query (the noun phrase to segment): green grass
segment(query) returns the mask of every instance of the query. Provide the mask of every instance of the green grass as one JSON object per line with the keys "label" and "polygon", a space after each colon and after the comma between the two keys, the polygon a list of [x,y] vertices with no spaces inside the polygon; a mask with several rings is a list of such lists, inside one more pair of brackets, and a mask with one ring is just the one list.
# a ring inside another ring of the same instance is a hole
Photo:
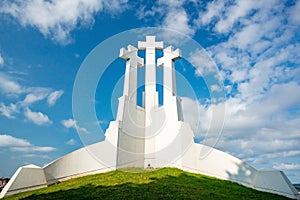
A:
{"label": "green grass", "polygon": [[[71,179],[58,184],[52,185],[46,188],[28,192],[26,192],[11,196],[4,199],[19,199],[34,200],[39,199],[43,200],[50,199],[136,199],[209,199],[227,199],[238,200],[247,199],[263,199],[267,200],[286,199],[288,198],[272,194],[256,191],[228,181],[224,181],[217,179],[197,174],[188,173],[174,168],[164,168],[156,170],[151,170],[133,169],[129,172],[121,171],[117,171]],[[137,171],[140,173],[132,173]]]}

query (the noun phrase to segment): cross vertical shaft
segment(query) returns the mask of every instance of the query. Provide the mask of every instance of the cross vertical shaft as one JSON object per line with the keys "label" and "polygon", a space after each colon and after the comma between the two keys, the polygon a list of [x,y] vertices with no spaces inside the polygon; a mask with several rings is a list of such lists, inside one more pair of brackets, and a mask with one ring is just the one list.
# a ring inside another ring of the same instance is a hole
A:
{"label": "cross vertical shaft", "polygon": [[133,104],[136,104],[137,83],[137,67],[139,67],[143,66],[143,64],[144,60],[142,58],[138,57],[137,52],[139,50],[131,45],[129,45],[127,50],[123,47],[120,51],[120,57],[126,60],[126,65],[124,83],[123,96],[128,96],[129,100],[133,102]]}
{"label": "cross vertical shaft", "polygon": [[145,72],[145,100],[144,98],[145,103],[145,107],[146,113],[152,109],[153,107],[158,105],[158,98],[156,92],[156,55],[155,50],[158,49],[163,49],[163,42],[156,42],[155,40],[155,36],[146,36],[146,41],[144,42],[139,41],[138,44],[138,48],[141,50],[146,50],[146,54],[145,59],[146,57]]}
{"label": "cross vertical shaft", "polygon": [[151,110],[156,106],[158,106],[158,95],[156,91],[156,54],[155,49],[163,49],[163,42],[155,42],[155,36],[146,36],[146,41],[144,42],[138,41],[138,50],[146,50],[146,54],[145,56],[146,60],[145,67],[145,91],[144,95],[145,117],[145,166],[150,165],[152,166],[156,164],[152,161],[155,150],[155,138],[153,137],[155,134],[151,125],[152,121]]}
{"label": "cross vertical shaft", "polygon": [[181,57],[181,53],[179,49],[176,50],[175,51],[171,45],[163,50],[164,54],[164,56],[163,57],[158,59],[158,66],[164,67],[163,76],[163,91],[164,97],[163,95],[164,104],[169,101],[174,96],[176,96],[176,82],[174,66],[174,62],[175,60],[180,58]]}

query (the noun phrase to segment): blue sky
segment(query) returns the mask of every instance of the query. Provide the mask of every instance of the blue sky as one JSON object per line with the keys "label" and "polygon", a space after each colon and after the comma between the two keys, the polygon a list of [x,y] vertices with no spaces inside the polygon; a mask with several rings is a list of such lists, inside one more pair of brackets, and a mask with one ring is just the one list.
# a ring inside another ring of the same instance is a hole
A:
{"label": "blue sky", "polygon": [[[0,176],[10,177],[20,165],[31,163],[42,165],[83,146],[76,129],[82,134],[91,134],[88,129],[74,120],[72,110],[72,92],[77,73],[83,61],[98,44],[116,34],[134,28],[153,27],[168,28],[191,37],[201,45],[218,67],[214,69],[202,50],[195,51],[183,60],[176,62],[176,69],[192,87],[195,95],[186,94],[185,88],[178,84],[178,94],[183,96],[183,107],[186,119],[196,131],[196,140],[201,142],[207,131],[216,129],[212,114],[225,108],[224,126],[216,147],[240,158],[256,168],[274,168],[283,170],[294,183],[300,183],[300,55],[300,1],[264,0],[201,1],[185,0],[181,1],[169,0],[151,2],[147,1],[105,0],[22,0],[2,0],[0,5]],[[124,61],[117,58],[106,70],[99,84],[103,90],[97,90],[94,101],[100,126],[105,129],[115,114],[111,109],[110,104],[114,104],[122,91],[112,91],[124,72]],[[207,77],[213,72],[220,76],[224,84],[225,98],[220,102],[213,99],[210,94],[222,90],[218,85],[210,84],[206,85],[203,77]],[[179,40],[176,36],[160,32],[161,36],[173,38],[175,48]],[[216,140],[213,136],[205,138],[207,142]]]}

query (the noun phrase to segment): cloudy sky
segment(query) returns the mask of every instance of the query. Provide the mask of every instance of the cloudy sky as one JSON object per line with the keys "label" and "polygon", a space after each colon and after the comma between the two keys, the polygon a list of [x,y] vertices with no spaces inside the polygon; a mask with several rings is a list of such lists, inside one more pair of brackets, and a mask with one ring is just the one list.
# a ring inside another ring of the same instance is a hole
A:
{"label": "cloudy sky", "polygon": [[[191,54],[186,65],[182,61],[176,64],[177,70],[191,83],[197,98],[186,95],[178,88],[178,94],[182,94],[185,116],[195,130],[196,141],[202,142],[208,129],[213,131],[212,112],[224,109],[224,125],[216,147],[240,158],[256,168],[274,168],[283,170],[294,183],[300,183],[300,34],[300,1],[292,0],[237,0],[227,1],[167,0],[151,2],[145,1],[107,0],[1,0],[0,6],[0,176],[10,177],[19,166],[30,163],[42,165],[83,146],[77,131],[83,134],[92,134],[87,128],[77,123],[72,114],[72,99],[73,85],[78,71],[84,59],[98,44],[116,34],[129,29],[147,27],[158,27],[172,29],[192,38],[202,46],[217,66],[217,73],[222,79],[226,98],[221,101],[214,101],[210,94],[223,89],[216,85],[205,85],[203,78],[212,71],[211,66],[200,51]],[[114,111],[97,109],[98,124],[105,129],[114,117]],[[98,92],[94,100],[95,107],[101,107],[102,103],[99,99],[111,99],[111,85],[104,82],[104,87],[108,91]],[[109,79],[118,80],[124,71],[107,70],[106,75]],[[206,141],[216,139],[207,137]],[[199,108],[196,113],[195,107]]]}

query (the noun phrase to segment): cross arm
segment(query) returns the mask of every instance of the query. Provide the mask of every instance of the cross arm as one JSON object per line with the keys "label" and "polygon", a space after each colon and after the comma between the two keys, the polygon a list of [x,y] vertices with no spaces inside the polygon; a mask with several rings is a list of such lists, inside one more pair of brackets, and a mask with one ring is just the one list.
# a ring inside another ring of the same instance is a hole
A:
{"label": "cross arm", "polygon": [[159,50],[163,49],[163,42],[156,42],[155,39],[157,37],[153,36],[146,36],[146,41],[142,42],[144,41],[138,41],[138,49],[143,50],[145,50],[146,48],[150,48],[161,49]]}
{"label": "cross arm", "polygon": [[135,64],[140,67],[142,67],[144,64],[144,59],[138,56],[137,53],[138,49],[131,45],[130,45],[126,48],[128,49],[122,48],[121,47],[120,52],[119,57],[125,59],[127,61],[131,62],[131,64],[135,65]]}
{"label": "cross arm", "polygon": [[173,61],[180,58],[181,57],[181,53],[180,49],[178,49],[174,50],[173,46],[170,46],[168,47],[163,50],[164,54],[164,56],[158,59],[157,62],[157,63],[159,67],[163,67],[165,63],[165,62],[173,60],[171,61]]}

